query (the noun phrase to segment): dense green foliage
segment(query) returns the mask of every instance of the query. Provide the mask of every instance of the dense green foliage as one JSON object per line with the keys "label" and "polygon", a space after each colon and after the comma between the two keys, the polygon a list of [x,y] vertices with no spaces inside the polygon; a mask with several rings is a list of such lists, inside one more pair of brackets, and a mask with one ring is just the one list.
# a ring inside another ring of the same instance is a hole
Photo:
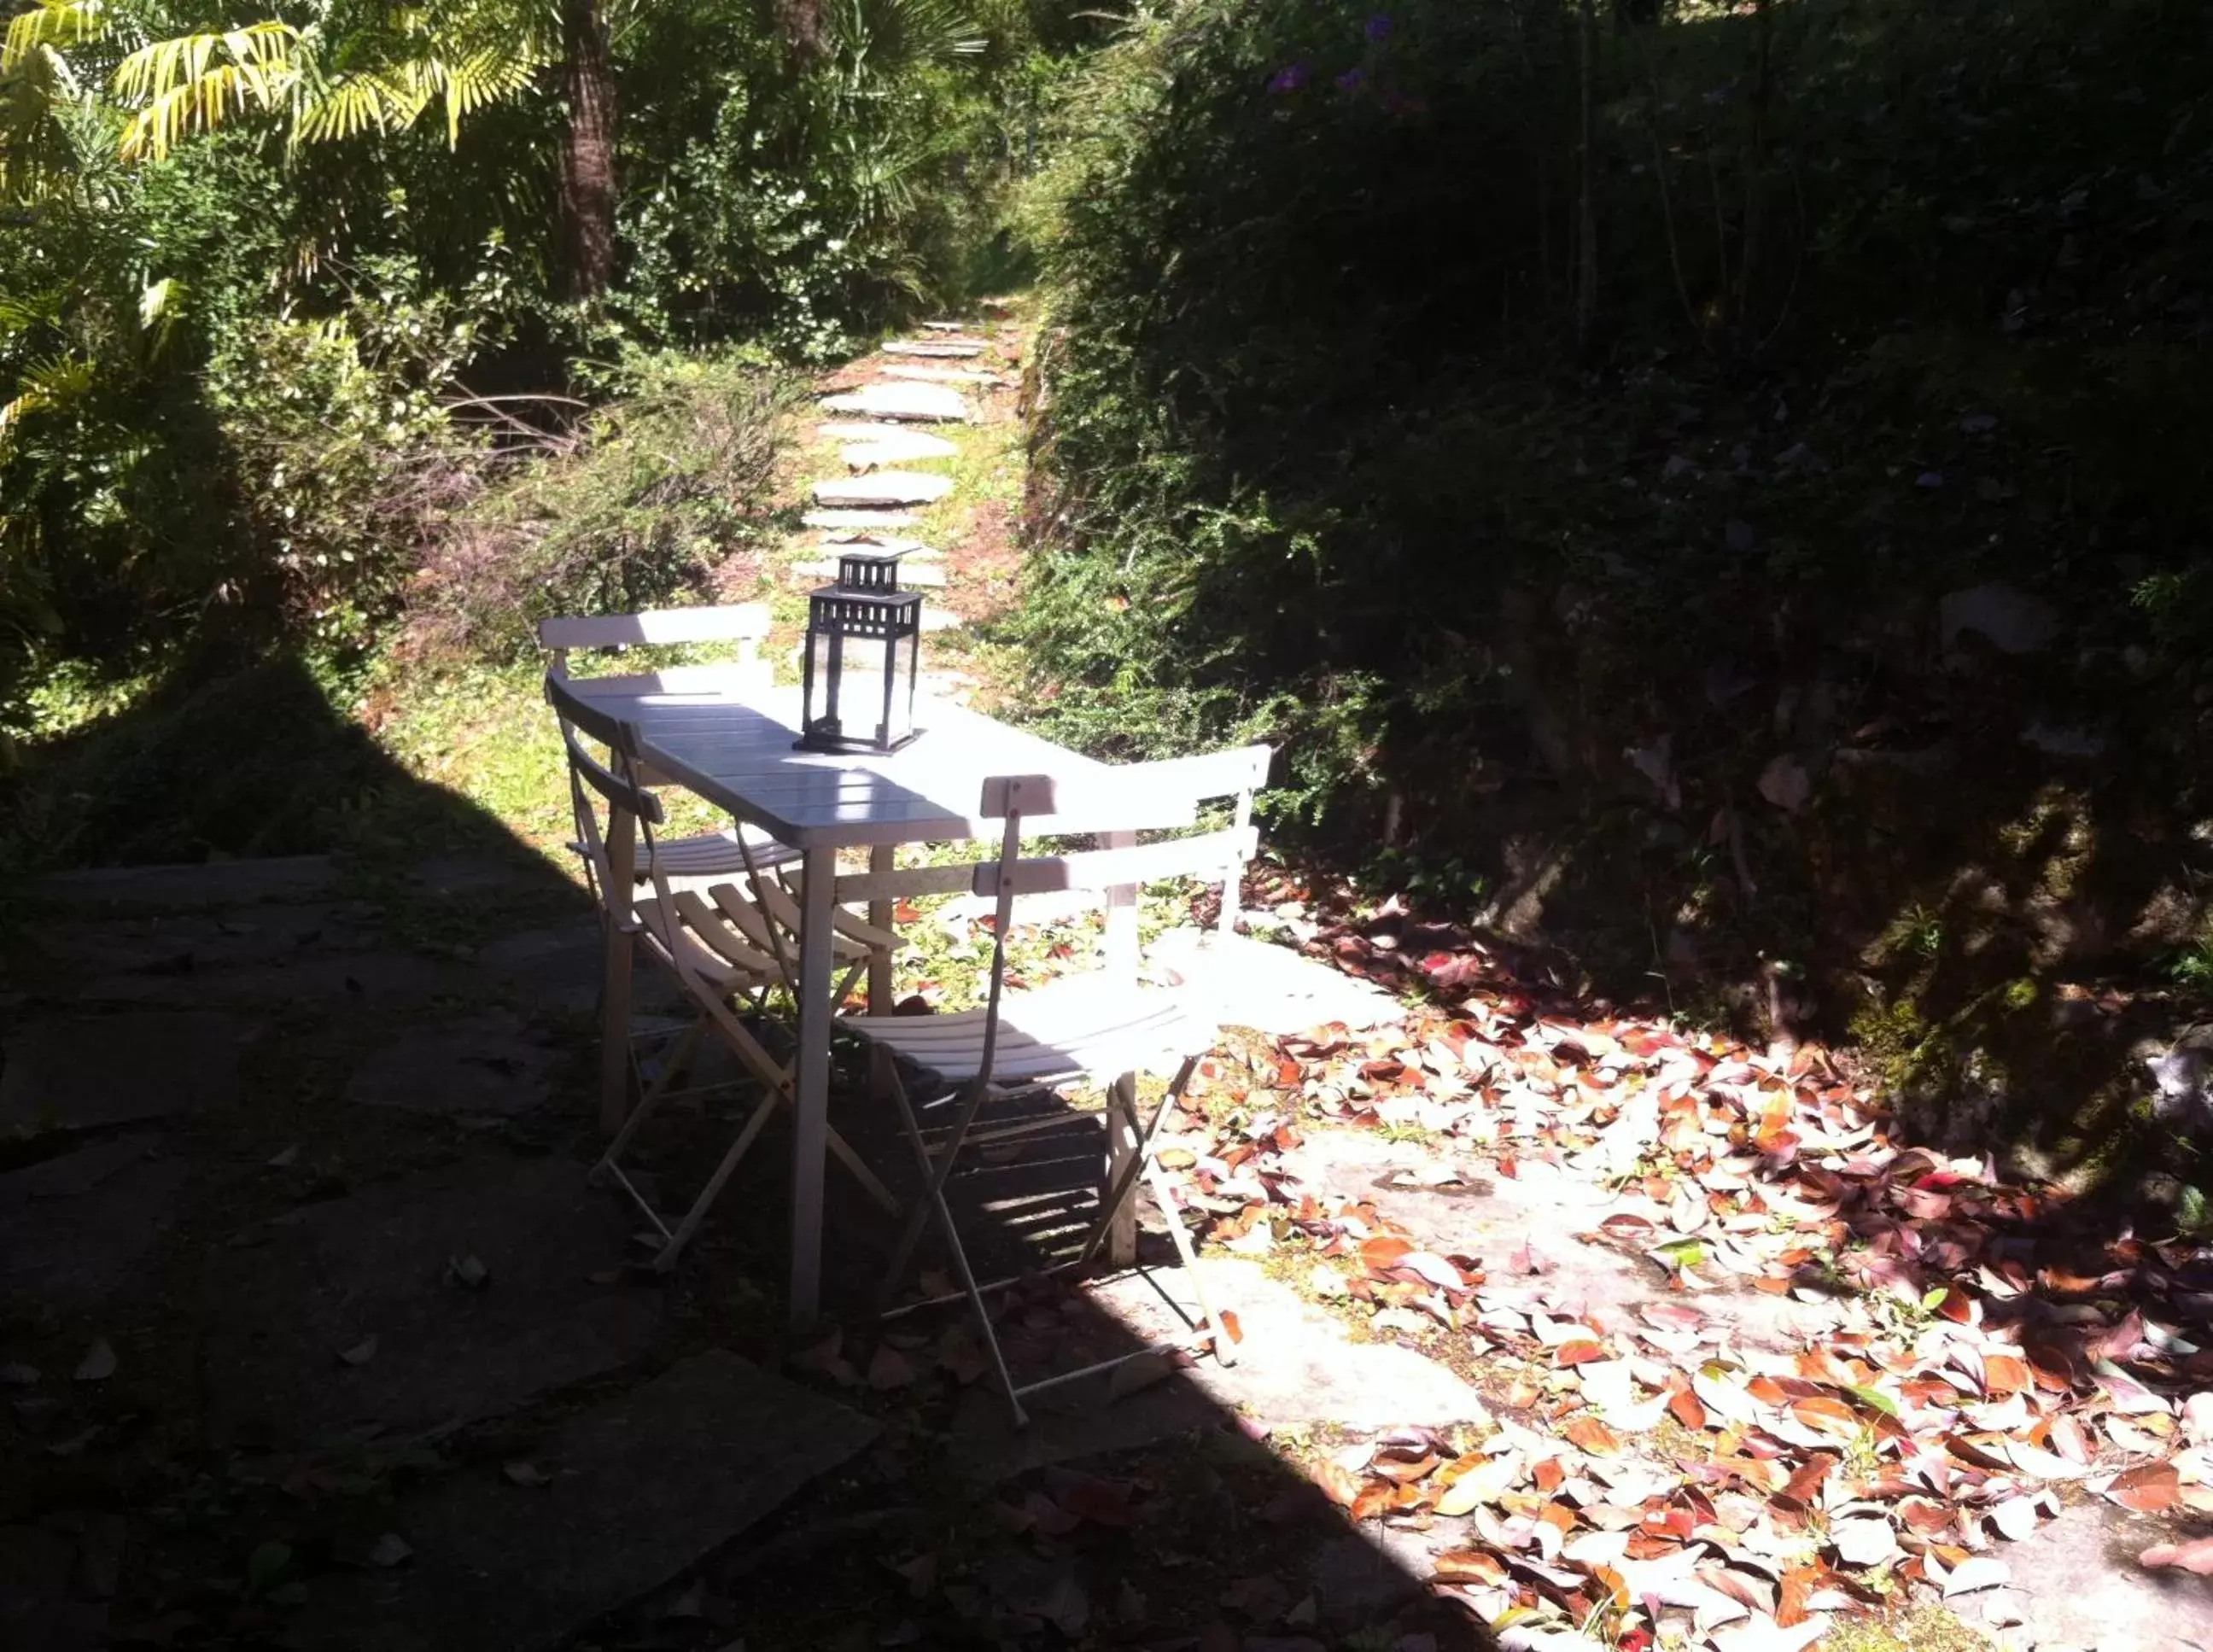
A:
{"label": "dense green foliage", "polygon": [[[518,449],[600,448],[567,423],[599,397],[637,387],[636,364],[669,347],[757,346],[755,383],[720,403],[765,413],[777,398],[772,360],[828,358],[895,311],[954,298],[990,251],[1035,93],[1076,38],[1059,7],[1017,0],[722,0],[582,5],[603,46],[614,261],[608,280],[577,270],[576,6],[497,0],[416,13],[344,0],[292,0],[241,10],[196,0],[42,0],[17,15],[0,94],[0,731],[37,723],[27,694],[55,674],[137,677],[292,641],[357,655],[403,607],[426,558],[446,574],[467,557],[444,533],[457,507],[504,489]],[[617,582],[631,595],[668,594],[698,569],[698,545],[625,559]],[[702,465],[757,468],[763,432],[730,430],[735,448]],[[737,486],[725,508],[741,515],[754,501]]]}
{"label": "dense green foliage", "polygon": [[1733,806],[1770,938],[1824,895],[1753,783],[1782,754],[1819,773],[1835,748],[2019,737],[1986,726],[1988,681],[1934,668],[1937,597],[1994,578],[2015,582],[2076,616],[2088,676],[2064,668],[2001,716],[2099,721],[2086,692],[2170,706],[2193,688],[2206,519],[2192,458],[2213,432],[2213,399],[2198,368],[2213,221],[2213,56],[2201,7],[2159,0],[1831,0],[1675,8],[1655,27],[1543,0],[1194,3],[1161,9],[1104,57],[1067,117],[1071,133],[1046,211],[1056,307],[1045,524],[1028,631],[1057,679],[1062,724],[1127,736],[1134,705],[1178,738],[1254,726],[1290,739],[1311,806],[1374,837],[1381,828],[1492,898],[1512,891],[1509,838],[1532,791],[1629,823],[1644,838],[1611,921],[1639,947],[1678,920],[1652,893],[1690,889],[1701,926],[1751,918],[1715,908]]}

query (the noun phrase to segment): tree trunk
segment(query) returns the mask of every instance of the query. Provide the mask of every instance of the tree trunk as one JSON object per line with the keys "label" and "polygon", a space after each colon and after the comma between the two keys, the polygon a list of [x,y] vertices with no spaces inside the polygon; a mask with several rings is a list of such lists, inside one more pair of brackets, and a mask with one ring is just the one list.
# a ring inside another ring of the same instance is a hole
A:
{"label": "tree trunk", "polygon": [[1589,351],[1596,314],[1598,283],[1597,225],[1594,199],[1594,143],[1593,101],[1594,0],[1581,0],[1579,13],[1579,115],[1577,147],[1579,184],[1575,293],[1576,343],[1579,354]]}
{"label": "tree trunk", "polygon": [[563,87],[568,107],[560,158],[559,197],[559,283],[565,296],[576,301],[595,297],[611,284],[614,271],[616,189],[614,149],[617,111],[613,76],[607,37],[594,0],[561,0],[560,15],[564,45]]}

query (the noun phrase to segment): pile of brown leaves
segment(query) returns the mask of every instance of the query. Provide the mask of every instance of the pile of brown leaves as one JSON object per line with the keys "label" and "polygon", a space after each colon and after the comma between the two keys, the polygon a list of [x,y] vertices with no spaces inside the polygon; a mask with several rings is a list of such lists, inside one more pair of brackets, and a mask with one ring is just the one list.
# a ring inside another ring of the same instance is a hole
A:
{"label": "pile of brown leaves", "polygon": [[[2213,1253],[2192,1246],[2076,1232],[2059,1195],[2003,1182],[1990,1164],[1894,1144],[1881,1107],[1820,1048],[1759,1050],[1644,1016],[1578,1020],[1485,975],[1483,959],[1461,951],[1397,965],[1447,987],[1456,1003],[1373,1034],[1322,1028],[1210,1071],[1211,1121],[1184,1136],[1192,1202],[1233,1244],[1260,1222],[1348,1268],[1378,1330],[1453,1339],[1515,1370],[1488,1435],[1454,1438],[1411,1429],[1346,1450],[1315,1470],[1321,1486],[1357,1520],[1420,1524],[1465,1516],[1468,1542],[1439,1557],[1433,1586],[1527,1646],[1649,1645],[1657,1632],[1725,1652],[1787,1652],[1817,1639],[1832,1612],[1879,1600],[1896,1581],[1954,1597],[2008,1582],[2003,1541],[2027,1536],[2070,1496],[2101,1497],[2135,1510],[2213,1512],[2213,1354],[2190,1338],[2213,1305]],[[1296,1180],[1300,1118],[1419,1130],[1485,1151],[1507,1177],[1534,1161],[1617,1190],[1617,1208],[1588,1239],[1641,1252],[1664,1267],[1672,1291],[1636,1311],[1593,1309],[1549,1293],[1532,1258],[1436,1254],[1364,1202],[1326,1204]],[[1783,1353],[1742,1348],[1698,1294],[1747,1288],[1817,1302],[1841,1325],[1823,1346]],[[2148,1550],[2145,1564],[2213,1567],[2207,1544]]]}

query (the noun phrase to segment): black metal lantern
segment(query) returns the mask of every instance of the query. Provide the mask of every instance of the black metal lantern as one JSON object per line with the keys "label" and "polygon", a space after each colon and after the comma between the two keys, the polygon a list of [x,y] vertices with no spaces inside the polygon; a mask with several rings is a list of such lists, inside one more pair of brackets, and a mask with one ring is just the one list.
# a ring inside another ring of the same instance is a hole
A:
{"label": "black metal lantern", "polygon": [[[856,548],[838,555],[837,583],[811,592],[803,662],[804,686],[800,749],[824,752],[893,752],[911,741],[920,731],[913,724],[921,628],[922,594],[898,588],[899,551]],[[848,664],[857,667],[851,685],[873,702],[863,716],[881,713],[871,733],[843,709]]]}

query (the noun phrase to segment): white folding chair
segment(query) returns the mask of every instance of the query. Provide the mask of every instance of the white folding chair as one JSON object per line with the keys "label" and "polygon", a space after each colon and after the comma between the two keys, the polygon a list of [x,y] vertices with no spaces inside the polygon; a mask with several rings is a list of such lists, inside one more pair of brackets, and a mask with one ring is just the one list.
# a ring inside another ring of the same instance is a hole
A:
{"label": "white folding chair", "polygon": [[[1046,1113],[978,1128],[983,1110],[1083,1082],[1103,1087],[1110,1151],[1097,1207],[1078,1255],[1063,1268],[1088,1267],[1124,1216],[1140,1176],[1149,1183],[1198,1301],[1205,1339],[1223,1365],[1234,1356],[1156,1155],[1158,1132],[1220,1030],[1191,994],[1143,987],[1135,978],[1134,961],[1014,994],[1006,991],[1007,942],[1018,894],[1076,889],[1106,892],[1180,875],[1224,881],[1224,912],[1235,912],[1239,873],[1257,844],[1250,821],[1250,792],[1265,774],[1268,751],[1257,749],[1113,771],[1117,797],[1177,798],[1178,813],[1195,797],[1236,794],[1240,800],[1235,823],[1200,835],[1029,860],[1020,852],[1023,829],[1055,814],[1057,786],[1051,777],[1002,777],[985,782],[980,814],[1003,823],[999,857],[972,868],[972,890],[995,899],[993,948],[985,1008],[948,1015],[841,1017],[840,1027],[896,1058],[889,1088],[926,1189],[910,1210],[887,1275],[887,1295],[899,1287],[924,1226],[936,1222],[1019,1427],[1027,1422],[1024,1397],[1111,1368],[1149,1349],[1017,1386],[1009,1374],[984,1294],[1016,1282],[978,1285],[945,1194],[963,1150],[1069,1125],[1070,1114]],[[1167,1076],[1167,1088],[1149,1119],[1139,1118],[1137,1074]],[[934,1147],[924,1133],[921,1114],[946,1108],[953,1116]],[[918,1111],[907,1084],[913,1078],[924,1100]]]}
{"label": "white folding chair", "polygon": [[[568,665],[570,651],[618,649],[650,644],[732,643],[733,658],[712,669],[763,692],[772,686],[772,668],[759,657],[759,646],[768,636],[772,617],[765,603],[645,611],[621,615],[548,618],[535,628],[540,646],[548,654],[548,676],[570,681]],[[750,865],[772,866],[797,862],[800,854],[755,827],[740,823],[720,832],[663,839],[659,846],[670,875],[686,880],[741,876]],[[580,819],[578,839],[570,846],[586,863],[588,877],[600,870],[591,840]],[[641,840],[631,846],[631,878],[642,883],[648,874]],[[575,733],[564,721],[564,736]]]}
{"label": "white folding chair", "polygon": [[[585,749],[573,726],[578,708],[565,684],[549,676],[546,692],[561,718],[573,789],[579,795],[591,853],[599,856],[608,929],[673,972],[694,1016],[649,1071],[636,1059],[634,1038],[624,1039],[622,1057],[640,1085],[640,1099],[620,1124],[590,1176],[595,1183],[613,1182],[631,1198],[662,1239],[654,1265],[672,1268],[776,1108],[790,1103],[793,1088],[792,1067],[773,1057],[739,1011],[741,1003],[759,1015],[776,986],[796,991],[794,960],[800,915],[796,899],[739,838],[746,882],[721,881],[702,890],[674,886],[655,828],[666,819],[660,799],[642,780],[634,732],[619,723],[608,742],[609,762],[602,765]],[[718,1036],[765,1092],[689,1209],[672,1225],[621,1167],[624,1155],[638,1132],[674,1090],[702,1033]],[[900,945],[898,937],[838,910],[832,954],[846,967],[832,994],[839,1000],[878,954]],[[606,844],[627,842],[632,828],[648,873],[645,890],[605,876]],[[900,1204],[834,1129],[828,1147],[876,1202],[895,1215]],[[594,794],[609,810],[608,836],[598,837]]]}

